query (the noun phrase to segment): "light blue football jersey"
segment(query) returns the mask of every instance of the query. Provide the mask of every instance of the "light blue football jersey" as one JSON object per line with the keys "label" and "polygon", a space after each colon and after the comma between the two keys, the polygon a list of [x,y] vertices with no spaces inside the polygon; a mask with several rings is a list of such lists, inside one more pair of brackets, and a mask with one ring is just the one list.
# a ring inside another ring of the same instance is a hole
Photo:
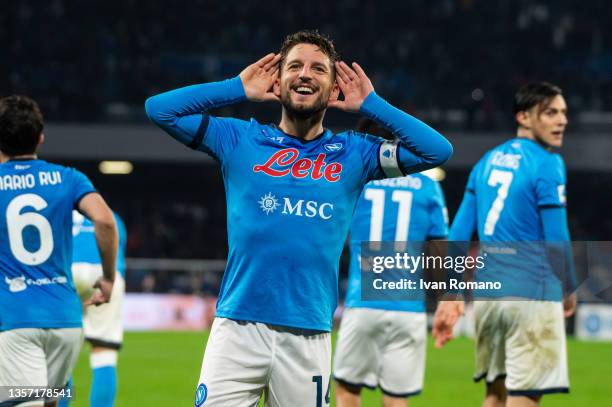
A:
{"label": "light blue football jersey", "polygon": [[21,328],[61,328],[81,326],[81,304],[73,283],[71,274],[72,252],[72,210],[76,208],[81,198],[95,190],[88,178],[77,170],[39,160],[15,160],[0,165],[0,305],[2,317],[1,330]]}
{"label": "light blue football jersey", "polygon": [[287,135],[276,126],[230,118],[218,118],[205,113],[210,109],[246,100],[246,95],[239,76],[226,81],[189,86],[149,98],[144,107],[152,120],[175,138],[190,147],[211,154],[220,164],[226,192],[229,254],[217,304],[217,316],[235,319],[320,331],[330,331],[338,297],[338,273],[339,261],[357,200],[365,184],[372,180],[416,172],[439,165],[450,157],[453,149],[443,136],[423,123],[393,107],[372,91],[362,103],[360,113],[382,124],[402,140],[401,144],[385,143],[383,139],[350,131],[335,134],[326,129],[314,139],[306,141]]}
{"label": "light blue football jersey", "polygon": [[202,148],[220,161],[226,190],[229,255],[217,305],[217,316],[316,330],[329,331],[337,300],[339,260],[355,206],[363,185],[370,179],[384,177],[376,158],[381,139],[353,132],[334,134],[328,129],[313,141],[304,142],[284,133],[276,127],[238,119],[210,117]]}
{"label": "light blue football jersey", "polygon": [[[82,263],[97,264],[101,266],[101,260],[99,251],[97,246],[93,222],[77,211],[73,211],[73,263]],[[119,240],[116,262],[116,270],[125,280],[125,251],[127,235],[126,229],[124,223],[117,213],[113,213],[118,230]]]}
{"label": "light blue football jersey", "polygon": [[420,242],[432,239],[444,239],[448,234],[448,217],[443,193],[439,184],[423,174],[413,174],[406,177],[373,181],[367,184],[360,196],[350,230],[350,252],[351,252],[348,287],[344,307],[360,307],[400,311],[425,312],[425,292],[417,293],[420,300],[408,301],[361,301],[361,283],[360,254],[362,241],[407,241]]}
{"label": "light blue football jersey", "polygon": [[520,252],[516,255],[501,255],[489,256],[485,270],[476,274],[476,281],[501,281],[503,289],[499,291],[499,296],[516,296],[547,300],[559,300],[563,297],[561,285],[550,266],[544,245],[544,234],[539,209],[549,207],[564,207],[566,203],[565,189],[566,179],[566,172],[563,160],[559,154],[548,151],[534,141],[524,138],[514,138],[487,152],[475,166],[470,174],[465,193],[476,194],[476,226],[480,242],[506,242]]}

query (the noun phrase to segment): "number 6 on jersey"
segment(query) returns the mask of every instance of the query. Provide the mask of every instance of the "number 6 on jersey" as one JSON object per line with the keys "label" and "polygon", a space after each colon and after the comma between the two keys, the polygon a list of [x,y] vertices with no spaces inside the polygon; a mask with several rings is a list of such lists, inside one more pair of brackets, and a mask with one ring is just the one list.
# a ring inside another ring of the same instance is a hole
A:
{"label": "number 6 on jersey", "polygon": [[[51,226],[47,219],[38,213],[32,212],[20,213],[24,208],[29,207],[39,211],[47,207],[47,203],[43,198],[35,194],[29,193],[15,197],[8,205],[6,211],[6,217],[9,242],[11,251],[17,260],[26,265],[33,266],[41,264],[47,260],[52,254],[54,246]],[[29,227],[35,227],[39,234],[40,246],[37,251],[31,252],[24,246],[23,235],[24,228]]]}

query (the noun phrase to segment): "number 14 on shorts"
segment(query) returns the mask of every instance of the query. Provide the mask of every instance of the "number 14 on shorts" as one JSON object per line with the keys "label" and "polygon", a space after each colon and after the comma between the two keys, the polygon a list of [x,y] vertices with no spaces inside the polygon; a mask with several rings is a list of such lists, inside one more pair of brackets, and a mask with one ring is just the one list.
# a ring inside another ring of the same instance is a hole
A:
{"label": "number 14 on shorts", "polygon": [[[317,375],[312,377],[312,382],[316,384],[317,388],[316,403],[316,407],[323,407],[323,379],[321,375]],[[325,403],[327,406],[330,402],[331,375],[328,380],[327,386],[327,390],[325,394]]]}

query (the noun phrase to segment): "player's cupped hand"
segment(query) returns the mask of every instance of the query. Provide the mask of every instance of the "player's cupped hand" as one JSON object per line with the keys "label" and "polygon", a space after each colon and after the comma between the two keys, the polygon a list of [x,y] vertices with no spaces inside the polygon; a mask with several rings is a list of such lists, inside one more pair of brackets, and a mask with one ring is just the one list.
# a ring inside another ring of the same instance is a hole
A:
{"label": "player's cupped hand", "polygon": [[334,100],[329,102],[328,107],[337,108],[344,111],[352,113],[357,113],[366,97],[374,90],[372,83],[363,70],[355,61],[350,66],[342,61],[336,63],[336,81],[344,97],[344,100]]}
{"label": "player's cupped hand", "polygon": [[563,301],[564,317],[567,318],[571,317],[574,313],[576,309],[577,301],[576,295],[577,294],[573,293],[564,298]]}
{"label": "player's cupped hand", "polygon": [[256,62],[250,65],[242,71],[239,75],[243,85],[247,99],[251,101],[261,102],[264,101],[279,101],[279,99],[273,92],[273,86],[275,79],[278,77],[281,54],[270,53],[265,56]]}
{"label": "player's cupped hand", "polygon": [[460,316],[464,314],[464,301],[440,301],[435,313],[432,330],[432,335],[434,339],[436,348],[442,348],[446,342],[450,341],[453,337],[453,329]]}
{"label": "player's cupped hand", "polygon": [[104,277],[100,277],[94,284],[94,291],[92,295],[83,305],[86,306],[92,305],[97,306],[101,305],[110,301],[112,291],[114,282]]}

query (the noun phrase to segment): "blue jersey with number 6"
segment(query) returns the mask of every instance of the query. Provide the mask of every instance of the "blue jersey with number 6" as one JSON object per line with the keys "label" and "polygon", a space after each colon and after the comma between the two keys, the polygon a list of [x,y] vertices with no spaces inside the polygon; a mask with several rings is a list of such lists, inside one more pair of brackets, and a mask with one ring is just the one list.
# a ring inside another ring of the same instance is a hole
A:
{"label": "blue jersey with number 6", "polygon": [[39,160],[12,160],[0,165],[0,306],[2,318],[0,330],[23,328],[64,328],[81,326],[81,305],[71,277],[72,247],[72,210],[77,207],[81,198],[95,190],[88,178],[77,170]]}
{"label": "blue jersey with number 6", "polygon": [[400,311],[422,312],[425,310],[424,293],[420,293],[420,300],[408,301],[361,301],[361,281],[360,254],[362,241],[407,241],[420,242],[432,239],[444,239],[448,233],[448,222],[444,196],[439,184],[423,174],[415,174],[401,178],[372,181],[366,185],[357,204],[350,231],[350,248],[351,254],[349,274],[349,283],[345,303],[345,307],[361,307]]}

